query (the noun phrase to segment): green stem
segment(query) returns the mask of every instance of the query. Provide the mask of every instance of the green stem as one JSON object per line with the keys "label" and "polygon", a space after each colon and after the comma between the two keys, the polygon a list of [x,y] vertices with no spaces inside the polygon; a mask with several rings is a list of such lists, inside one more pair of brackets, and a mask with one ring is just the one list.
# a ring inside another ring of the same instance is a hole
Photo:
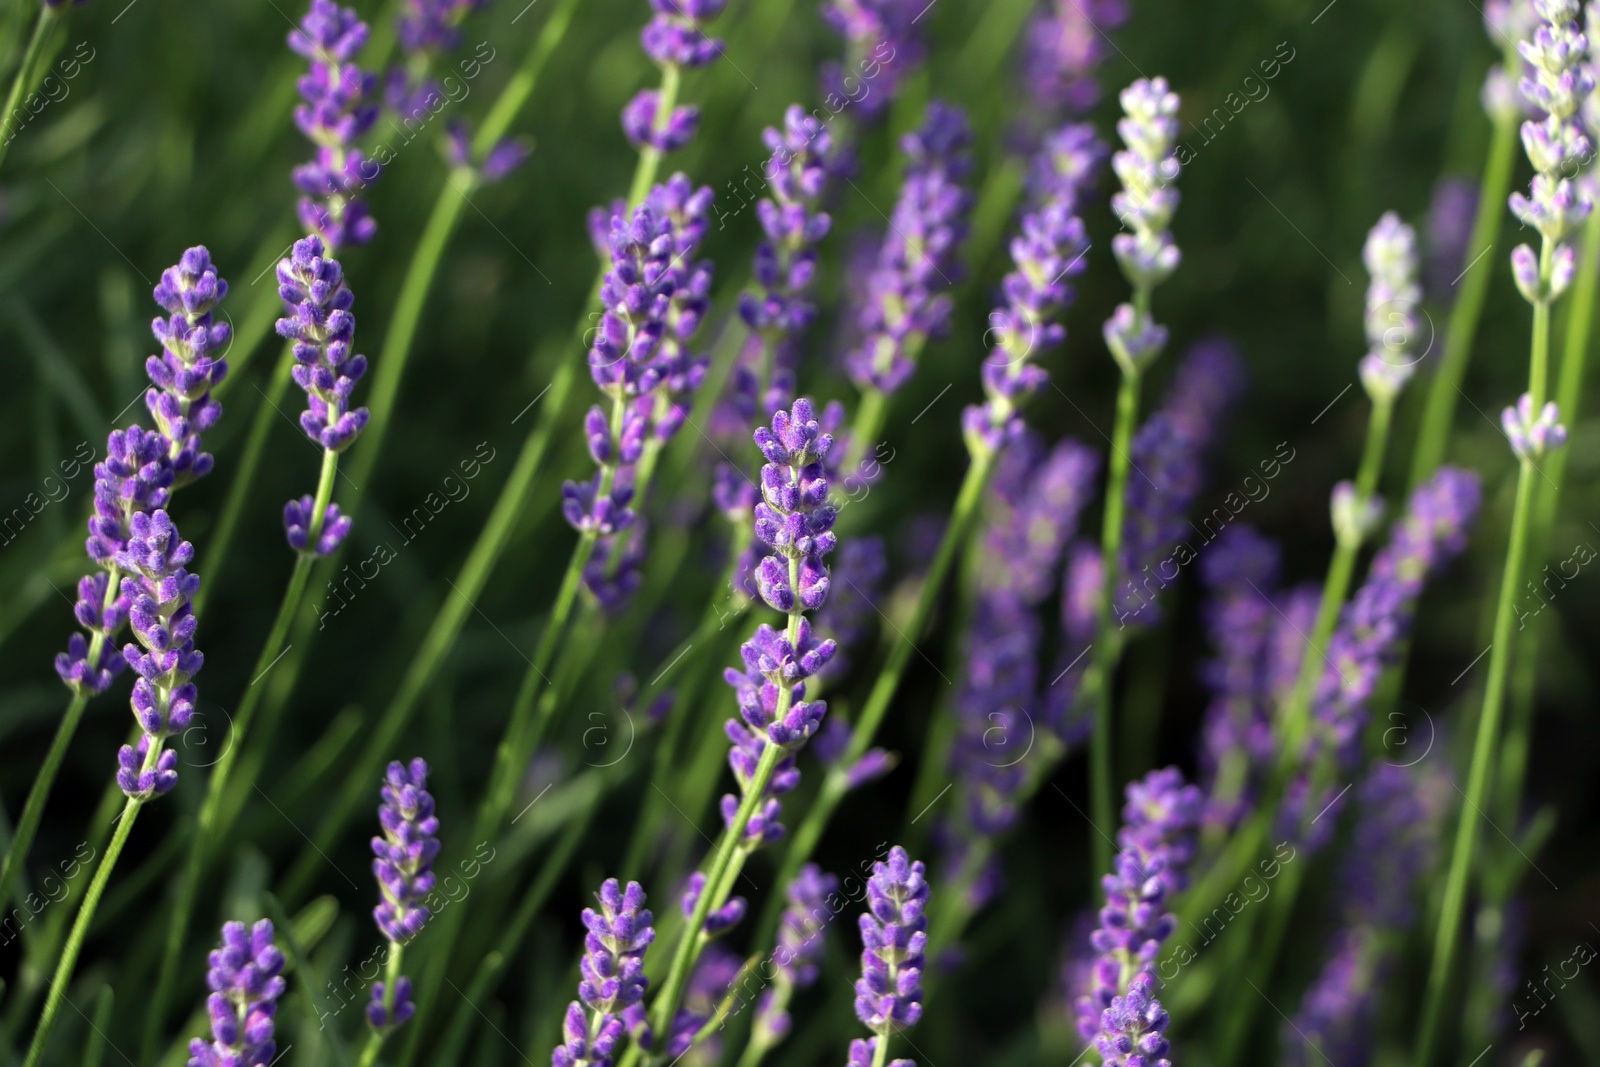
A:
{"label": "green stem", "polygon": [[1499,593],[1486,687],[1478,724],[1466,792],[1461,809],[1435,939],[1414,1067],[1426,1067],[1432,1061],[1444,998],[1453,965],[1477,834],[1499,731],[1499,725],[1512,646],[1513,607],[1524,566],[1534,481],[1538,474],[1530,458],[1521,459],[1508,550]]}
{"label": "green stem", "polygon": [[[265,673],[282,657],[284,643],[302,602],[317,555],[311,549],[298,553],[276,617],[252,669],[252,681],[247,687],[230,727],[227,746],[210,777],[178,885],[173,910],[167,921],[167,935],[157,981],[146,1010],[141,1062],[154,1062],[169,993],[175,981],[189,921],[195,905],[205,860],[214,838],[231,773],[248,733],[264,689],[258,684]],[[306,537],[313,549],[322,531],[323,518],[337,472],[338,453],[324,449],[311,526]]]}
{"label": "green stem", "polygon": [[[997,455],[984,451],[974,457],[968,469],[937,552],[922,585],[911,619],[904,629],[900,630],[853,729],[848,749],[830,769],[785,854],[776,885],[788,885],[814,851],[831,816],[848,791],[847,771],[870,747],[916,648],[915,642],[924,634],[949,570],[966,537],[992,473]],[[771,895],[754,943],[767,945],[772,939],[784,902],[781,892]]]}
{"label": "green stem", "polygon": [[1094,853],[1093,876],[1096,886],[1102,873],[1111,869],[1112,847],[1105,834],[1115,823],[1112,747],[1112,698],[1116,671],[1123,643],[1120,629],[1113,629],[1116,595],[1121,579],[1121,555],[1127,482],[1131,466],[1131,443],[1138,416],[1141,380],[1138,370],[1124,367],[1118,393],[1101,540],[1103,583],[1097,611],[1097,643],[1101,648],[1089,664],[1086,688],[1092,701],[1093,727],[1090,750],[1091,810],[1094,827],[1101,831],[1091,838]]}
{"label": "green stem", "polygon": [[57,9],[41,3],[33,30],[8,93],[3,114],[0,114],[0,163],[4,160],[15,134],[14,123],[15,116],[32,81],[33,69],[42,51],[45,38],[58,13]]}
{"label": "green stem", "polygon": [[1410,487],[1413,491],[1435,473],[1445,455],[1459,397],[1493,272],[1491,263],[1477,262],[1487,258],[1498,236],[1518,146],[1518,115],[1496,119],[1490,150],[1485,165],[1476,217],[1468,248],[1469,258],[1446,328],[1440,364],[1431,382],[1410,473]]}
{"label": "green stem", "polygon": [[[59,960],[24,1067],[37,1067],[47,1043],[95,912],[118,859],[127,842],[143,802],[129,797],[125,803],[120,821],[102,858],[79,910]],[[152,746],[152,754],[159,753],[159,746]]]}
{"label": "green stem", "polygon": [[[724,894],[711,892],[713,887],[721,887],[736,858],[744,855],[743,839],[746,827],[765,794],[777,765],[787,753],[786,749],[768,743],[744,793],[732,824],[726,828],[712,854],[712,862],[706,872],[705,890],[699,895],[694,910],[680,934],[666,978],[653,1006],[652,1021],[657,1033],[664,1033],[674,1014],[692,965],[707,941],[703,925],[713,908],[724,902],[715,898]],[[638,1060],[637,1045],[630,1048],[623,1067]]]}
{"label": "green stem", "polygon": [[[33,784],[0,868],[0,909],[9,908],[13,887],[25,864],[51,789],[92,694],[78,691],[70,702]],[[121,568],[114,564],[108,569],[108,579],[102,603],[102,618],[119,595]],[[105,631],[97,630],[90,639],[87,662],[97,663],[106,641]]]}
{"label": "green stem", "polygon": [[[1592,212],[1585,226],[1582,257],[1575,282],[1566,328],[1556,399],[1564,425],[1577,427],[1592,336],[1597,289],[1600,285],[1600,212]],[[1519,636],[1516,674],[1512,684],[1512,710],[1503,751],[1500,797],[1497,807],[1505,818],[1515,821],[1527,765],[1536,682],[1539,638],[1535,630]],[[1548,456],[1544,466],[1542,484],[1535,488],[1536,503],[1530,545],[1534,552],[1547,555],[1557,517],[1570,447],[1562,447]],[[1529,577],[1537,579],[1539,555],[1528,565]]]}
{"label": "green stem", "polygon": [[[1280,754],[1280,777],[1287,781],[1287,775],[1303,764],[1310,737],[1310,708],[1317,681],[1326,666],[1326,650],[1349,590],[1364,535],[1361,530],[1336,530],[1336,545],[1326,576],[1313,628],[1302,654],[1296,683],[1282,717],[1283,747]],[[1392,419],[1393,401],[1375,401],[1370,414],[1356,482],[1355,514],[1361,515],[1373,499],[1383,462]]]}
{"label": "green stem", "polygon": [[[658,134],[664,131],[676,106],[681,84],[681,72],[676,64],[669,63],[663,66],[656,113],[653,123],[653,131]],[[654,183],[662,158],[661,152],[653,146],[647,145],[640,150],[640,157],[628,195],[629,207],[640,204]]]}
{"label": "green stem", "polygon": [[[401,960],[404,946],[396,942],[390,942],[385,972],[385,983],[383,1005],[387,1017],[392,1019],[395,1005],[397,983],[400,976]],[[358,1061],[358,1067],[373,1067],[386,1038],[388,1030],[379,1030],[374,1028],[370,1034]]]}

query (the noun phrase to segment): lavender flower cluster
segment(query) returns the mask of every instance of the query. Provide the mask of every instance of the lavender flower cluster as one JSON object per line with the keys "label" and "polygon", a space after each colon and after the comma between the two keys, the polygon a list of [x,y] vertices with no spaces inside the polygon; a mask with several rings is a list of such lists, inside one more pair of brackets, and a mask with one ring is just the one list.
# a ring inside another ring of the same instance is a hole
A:
{"label": "lavender flower cluster", "polygon": [[563,510],[568,522],[583,536],[600,540],[601,549],[584,576],[589,588],[606,607],[619,607],[637,584],[643,539],[619,547],[615,538],[635,525],[635,511],[630,507],[642,457],[673,437],[689,417],[689,402],[705,375],[707,361],[689,348],[708,306],[712,277],[712,263],[692,260],[708,229],[712,192],[708,187],[694,188],[686,175],[678,174],[652,190],[640,208],[611,216],[608,235],[611,263],[600,288],[604,310],[587,357],[592,380],[610,400],[610,410],[594,405],[584,419],[589,451],[599,470],[585,483],[568,482],[563,488]]}
{"label": "lavender flower cluster", "polygon": [[1076,999],[1077,1028],[1084,1040],[1095,1044],[1105,1063],[1130,1066],[1161,1061],[1167,1047],[1164,1035],[1168,1017],[1153,994],[1154,966],[1162,946],[1175,929],[1175,919],[1164,910],[1167,901],[1187,885],[1186,868],[1194,853],[1194,833],[1202,814],[1203,798],[1198,788],[1185,783],[1178,769],[1168,767],[1128,786],[1114,869],[1102,879],[1107,899],[1089,943],[1097,955],[1088,971],[1089,988]]}
{"label": "lavender flower cluster", "polygon": [[599,910],[585,908],[582,918],[587,931],[578,1000],[569,1004],[563,1025],[563,1043],[552,1052],[552,1067],[610,1067],[624,1035],[644,1032],[642,1000],[649,981],[643,973],[644,954],[655,937],[652,912],[645,908],[645,894],[638,884],[630,881],[624,890],[614,878],[604,881],[598,894]]}
{"label": "lavender flower cluster", "polygon": [[310,10],[287,38],[290,48],[310,61],[308,73],[297,82],[303,102],[295,109],[294,123],[317,150],[315,160],[294,169],[294,183],[305,195],[297,204],[301,225],[335,249],[365,244],[373,238],[377,226],[360,194],[381,174],[378,162],[363,154],[357,144],[377,121],[379,109],[374,97],[379,78],[359,66],[354,59],[368,39],[368,28],[352,8],[341,8],[335,0],[312,0]]}
{"label": "lavender flower cluster", "polygon": [[[641,34],[641,44],[647,55],[675,82],[678,70],[704,67],[722,53],[722,42],[705,34],[705,25],[718,17],[726,6],[726,0],[650,0],[655,13]],[[661,90],[645,89],[636,94],[623,110],[622,125],[627,138],[637,147],[665,154],[680,150],[692,140],[699,123],[699,109],[688,105],[672,105],[669,94]]]}
{"label": "lavender flower cluster", "polygon": [[963,183],[971,167],[967,152],[972,135],[964,111],[936,100],[929,103],[922,127],[904,136],[901,147],[909,159],[908,170],[870,277],[859,323],[860,339],[845,356],[845,367],[856,386],[892,394],[912,375],[920,349],[928,339],[942,336],[948,327],[952,301],[943,291],[951,287],[959,273],[956,254],[966,233],[966,218],[973,200]]}

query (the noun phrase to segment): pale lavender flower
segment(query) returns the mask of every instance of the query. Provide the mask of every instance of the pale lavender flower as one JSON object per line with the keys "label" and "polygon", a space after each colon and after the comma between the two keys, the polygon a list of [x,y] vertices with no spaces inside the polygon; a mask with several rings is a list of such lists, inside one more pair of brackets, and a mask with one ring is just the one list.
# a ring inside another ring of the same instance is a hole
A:
{"label": "pale lavender flower", "polygon": [[[1118,124],[1118,132],[1126,147],[1114,155],[1111,161],[1122,187],[1112,198],[1112,208],[1126,231],[1113,237],[1112,251],[1128,281],[1138,291],[1147,292],[1170,276],[1182,258],[1168,228],[1180,200],[1174,184],[1180,169],[1174,147],[1178,130],[1177,114],[1179,99],[1164,78],[1137,80],[1119,96],[1125,116]],[[1102,328],[1106,343],[1126,375],[1140,373],[1163,351],[1168,332],[1129,303],[1120,305]]]}
{"label": "pale lavender flower", "polygon": [[379,113],[372,99],[378,80],[355,63],[355,57],[366,42],[369,29],[352,8],[342,8],[333,0],[312,0],[310,10],[288,37],[290,49],[310,60],[309,72],[297,84],[304,102],[295,109],[295,124],[317,148],[317,159],[294,169],[294,182],[306,195],[297,205],[302,226],[318,234],[333,249],[369,242],[377,228],[360,193],[378,177],[381,169],[377,160],[364,156],[355,143],[371,129]]}
{"label": "pale lavender flower", "polygon": [[1514,191],[1508,200],[1512,211],[1525,225],[1538,231],[1550,252],[1548,271],[1544,269],[1534,249],[1523,243],[1512,252],[1513,275],[1520,292],[1531,304],[1549,303],[1567,289],[1574,271],[1574,253],[1565,240],[1587,217],[1593,205],[1587,192],[1572,176],[1591,155],[1591,145],[1576,117],[1596,84],[1586,60],[1590,44],[1578,25],[1578,0],[1535,0],[1532,8],[1540,21],[1525,38],[1518,40],[1518,49],[1527,66],[1527,74],[1517,85],[1527,103],[1544,115],[1541,119],[1524,121],[1521,131],[1524,149],[1536,172],[1527,196]]}
{"label": "pale lavender flower", "polygon": [[220,946],[210,953],[207,983],[211,991],[206,1004],[212,1030],[212,1040],[192,1039],[188,1067],[265,1067],[276,1059],[274,1033],[277,1002],[287,987],[282,974],[286,959],[275,945],[273,924],[264,918],[248,928],[241,922],[228,922],[222,928]]}
{"label": "pale lavender flower", "polygon": [[1556,403],[1548,400],[1536,415],[1531,394],[1523,393],[1516,406],[1503,409],[1501,422],[1505,434],[1515,454],[1519,457],[1536,461],[1543,458],[1547,453],[1563,446],[1567,438],[1567,428],[1559,422],[1560,414]]}
{"label": "pale lavender flower", "polygon": [[1364,322],[1369,351],[1358,367],[1364,388],[1374,403],[1391,403],[1415,371],[1416,364],[1428,353],[1415,351],[1420,330],[1419,311],[1423,291],[1417,281],[1419,261],[1415,231],[1392,212],[1385,213],[1369,233],[1363,251],[1363,260],[1371,279],[1366,293]]}
{"label": "pale lavender flower", "polygon": [[[1309,769],[1326,754],[1346,774],[1358,763],[1360,741],[1382,673],[1399,652],[1426,580],[1439,572],[1463,550],[1481,499],[1476,475],[1444,466],[1412,495],[1406,514],[1396,524],[1388,544],[1372,559],[1365,582],[1344,608],[1326,653],[1327,665],[1318,680],[1312,702],[1315,730],[1306,768],[1286,797],[1282,814],[1286,832],[1305,836],[1305,845],[1315,848],[1325,843],[1337,819],[1329,817],[1334,800],[1307,797]],[[1303,828],[1299,823],[1316,813],[1314,820]],[[1339,795],[1343,786],[1329,790]]]}

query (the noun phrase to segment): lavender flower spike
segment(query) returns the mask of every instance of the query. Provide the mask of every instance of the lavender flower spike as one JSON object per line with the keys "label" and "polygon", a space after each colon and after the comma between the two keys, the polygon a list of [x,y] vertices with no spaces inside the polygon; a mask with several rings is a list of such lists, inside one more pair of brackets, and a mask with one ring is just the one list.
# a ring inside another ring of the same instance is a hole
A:
{"label": "lavender flower spike", "polygon": [[[664,78],[676,79],[679,70],[705,66],[722,53],[722,42],[705,34],[703,27],[722,13],[728,0],[650,0],[655,14],[641,33],[641,43],[644,51],[663,72]],[[647,88],[635,95],[623,109],[622,124],[626,136],[636,147],[666,154],[686,147],[698,128],[699,108],[683,105],[665,111],[662,91]]]}
{"label": "lavender flower spike", "polygon": [[1142,1036],[1164,1030],[1165,1016],[1140,978],[1150,981],[1162,944],[1171,934],[1177,921],[1163,910],[1168,898],[1186,887],[1186,866],[1193,854],[1193,834],[1204,806],[1203,795],[1174,768],[1167,768],[1129,785],[1114,871],[1103,879],[1107,901],[1090,941],[1098,955],[1090,970],[1090,988],[1077,999],[1078,1029],[1083,1039],[1099,1043],[1103,1055],[1128,1055]]}
{"label": "lavender flower spike", "polygon": [[1549,303],[1569,286],[1575,269],[1575,255],[1565,239],[1586,219],[1592,207],[1589,193],[1572,177],[1588,158],[1592,149],[1577,116],[1596,84],[1586,59],[1590,43],[1576,24],[1580,9],[1578,0],[1534,0],[1533,9],[1540,20],[1528,38],[1518,42],[1518,49],[1529,70],[1518,86],[1525,101],[1544,116],[1541,120],[1525,120],[1521,130],[1524,149],[1535,170],[1528,197],[1514,191],[1509,198],[1510,210],[1527,226],[1540,232],[1546,253],[1540,256],[1527,244],[1518,245],[1511,255],[1514,281],[1529,304]]}
{"label": "lavender flower spike", "polygon": [[901,846],[892,847],[886,861],[876,862],[867,886],[868,912],[860,917],[862,977],[855,983],[857,1018],[878,1036],[851,1044],[851,1063],[856,1062],[861,1046],[870,1058],[878,1043],[919,1022],[922,1013],[920,977],[925,964],[927,921],[925,913],[930,892],[923,863],[912,860]]}
{"label": "lavender flower spike", "polygon": [[1521,458],[1537,461],[1547,453],[1563,446],[1567,438],[1567,430],[1560,422],[1560,413],[1555,402],[1548,400],[1536,415],[1531,394],[1524,393],[1516,406],[1504,408],[1502,415],[1502,427],[1514,452]]}
{"label": "lavender flower spike", "polygon": [[136,747],[124,745],[119,752],[118,785],[131,800],[144,801],[168,792],[177,782],[177,753],[163,748],[165,738],[186,729],[193,715],[196,690],[191,680],[204,663],[204,656],[194,648],[193,639],[197,623],[190,602],[200,585],[200,578],[186,569],[193,557],[193,545],[183,540],[165,510],[134,515],[128,541],[115,561],[128,576],[121,582],[136,643],[126,644],[121,656],[138,676],[131,699],[134,715],[143,733]]}
{"label": "lavender flower spike", "polygon": [[192,1039],[188,1067],[265,1067],[276,1058],[274,1030],[277,1002],[287,986],[281,974],[286,960],[273,941],[273,924],[264,918],[249,928],[237,921],[223,925],[219,947],[210,953],[207,980],[211,993],[206,1004],[212,1027],[212,1040]]}
{"label": "lavender flower spike", "polygon": [[972,196],[963,183],[971,167],[967,152],[972,134],[964,111],[936,100],[930,102],[922,128],[905,136],[901,147],[911,161],[868,285],[867,299],[861,311],[860,340],[845,357],[847,372],[858,387],[893,393],[910,377],[922,345],[931,337],[941,337],[948,327],[952,302],[942,291],[950,287],[958,273],[957,252],[965,237]]}
{"label": "lavender flower spike", "polygon": [[[375,923],[389,941],[391,954],[415,937],[432,916],[423,902],[434,886],[432,863],[441,848],[436,836],[439,825],[432,796],[425,789],[428,768],[424,759],[416,758],[407,765],[397,761],[389,764],[380,793],[383,802],[378,811],[384,836],[372,838],[371,846],[375,857],[372,866],[383,900],[374,910]],[[393,995],[390,999],[384,982],[375,983],[367,1012],[370,1023],[379,1033],[404,1023],[414,1014],[410,980],[395,975]]]}
{"label": "lavender flower spike", "polygon": [[[125,430],[113,430],[108,437],[106,458],[95,466],[94,509],[88,523],[87,555],[107,572],[121,572],[117,557],[127,544],[134,516],[166,506],[174,480],[168,440],[157,432],[148,432],[135,425]],[[103,692],[125,664],[113,641],[127,617],[128,601],[122,595],[120,583],[109,574],[96,574],[80,580],[73,614],[90,636],[73,633],[66,652],[56,655],[56,672],[73,691],[85,694]]]}
{"label": "lavender flower spike", "polygon": [[301,224],[321,237],[333,249],[368,243],[377,228],[359,194],[380,175],[380,164],[364,155],[354,144],[371,128],[378,116],[378,106],[371,101],[378,78],[360,68],[353,59],[367,41],[368,28],[353,8],[342,8],[333,0],[312,0],[311,8],[288,38],[290,49],[310,60],[310,69],[297,85],[304,102],[295,109],[295,124],[317,148],[316,160],[295,168],[292,180],[306,194],[297,205]]}
{"label": "lavender flower spike", "polygon": [[[1175,271],[1182,257],[1168,228],[1180,198],[1173,185],[1180,170],[1175,148],[1179,99],[1163,78],[1138,80],[1122,92],[1120,99],[1126,117],[1118,122],[1118,132],[1126,147],[1113,156],[1112,165],[1123,187],[1112,198],[1112,208],[1128,232],[1113,237],[1113,252],[1124,274],[1137,293],[1147,294]],[[1140,374],[1164,349],[1168,333],[1134,304],[1121,304],[1103,327],[1106,343],[1126,375]]]}
{"label": "lavender flower spike", "polygon": [[654,939],[651,912],[644,908],[645,894],[637,883],[630,882],[624,891],[615,879],[606,880],[598,893],[600,910],[584,909],[583,921],[587,929],[578,1000],[570,1003],[563,1023],[564,1041],[552,1053],[552,1067],[610,1067],[626,1030],[634,1028],[642,1014],[641,1002],[648,983],[643,971],[643,954]]}
{"label": "lavender flower spike", "polygon": [[185,250],[178,264],[165,270],[152,295],[170,317],[154,319],[151,329],[164,350],[146,361],[146,369],[154,387],[147,391],[145,401],[159,431],[167,438],[176,487],[204,476],[213,467],[212,457],[200,451],[200,433],[212,426],[221,415],[221,406],[211,396],[211,390],[225,378],[229,367],[219,354],[231,340],[231,325],[213,321],[212,313],[228,292],[228,284],[218,274],[204,245]]}
{"label": "lavender flower spike", "polygon": [[821,72],[823,94],[829,110],[837,112],[852,105],[865,121],[872,122],[882,117],[898,93],[901,80],[923,60],[925,50],[916,26],[925,6],[917,0],[831,0],[822,7],[823,22],[846,38],[849,69],[833,61],[824,65]]}
{"label": "lavender flower spike", "polygon": [[[967,408],[963,419],[968,445],[975,455],[997,450],[1021,432],[1020,406],[1049,379],[1046,371],[1036,364],[1066,340],[1066,329],[1055,319],[1076,294],[1067,279],[1085,270],[1088,241],[1082,220],[1075,213],[1082,182],[1091,174],[1100,143],[1091,136],[1068,142],[1070,126],[1044,145],[1034,164],[1034,185],[1041,198],[1039,206],[1022,217],[1019,234],[1011,241],[1010,252],[1016,268],[1002,282],[1004,303],[990,314],[990,332],[995,342],[980,371],[986,400],[983,406]],[[1068,143],[1076,150],[1056,151]]]}
{"label": "lavender flower spike", "polygon": [[776,970],[772,988],[763,993],[758,1003],[752,1041],[768,1047],[778,1042],[789,1032],[792,1022],[787,1010],[793,992],[813,985],[819,973],[818,963],[825,948],[823,934],[833,914],[825,901],[838,890],[838,879],[809,863],[802,867],[786,891],[788,902],[778,930],[778,946],[771,958]]}
{"label": "lavender flower spike", "polygon": [[1369,233],[1363,251],[1363,260],[1370,276],[1365,303],[1365,330],[1370,351],[1361,361],[1359,371],[1364,388],[1375,404],[1391,403],[1414,373],[1415,365],[1428,353],[1415,351],[1419,331],[1418,308],[1423,293],[1418,282],[1419,260],[1415,231],[1392,212],[1386,212]]}
{"label": "lavender flower spike", "polygon": [[[760,474],[763,501],[755,506],[755,535],[770,551],[755,567],[755,582],[761,599],[790,618],[782,634],[763,623],[741,648],[743,669],[724,672],[739,701],[740,718],[727,720],[726,731],[733,744],[728,759],[743,792],[750,787],[769,744],[785,752],[765,788],[762,804],[742,831],[747,848],[775,840],[783,833],[778,796],[793,789],[800,779],[793,756],[819,730],[827,707],[823,701],[805,701],[805,681],[823,669],[838,650],[835,640],[817,638],[803,613],[820,609],[828,596],[830,579],[825,558],[835,548],[835,509],[828,501],[829,483],[824,462],[833,446],[833,437],[821,431],[812,402],[801,397],[788,412],[777,411],[770,426],[757,429],[754,440],[767,460]],[[741,798],[728,793],[721,801],[725,823],[731,827],[736,821]]]}
{"label": "lavender flower spike", "polygon": [[[345,285],[340,264],[329,254],[322,239],[314,235],[295,242],[290,256],[280,261],[276,271],[287,314],[275,323],[278,334],[292,342],[294,380],[307,394],[307,407],[299,422],[310,441],[336,454],[348,448],[368,422],[367,408],[350,408],[350,394],[367,369],[367,359],[352,352],[356,319],[350,311],[355,296]],[[314,514],[315,505],[302,500],[285,507],[285,525],[290,544],[298,551],[327,555],[336,549],[350,525],[330,503],[321,516]]]}

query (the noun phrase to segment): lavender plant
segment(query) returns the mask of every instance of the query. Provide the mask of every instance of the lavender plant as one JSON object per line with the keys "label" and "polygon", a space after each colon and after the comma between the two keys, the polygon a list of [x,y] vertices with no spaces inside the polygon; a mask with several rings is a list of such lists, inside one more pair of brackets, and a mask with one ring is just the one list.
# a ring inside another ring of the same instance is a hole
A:
{"label": "lavender plant", "polygon": [[[1318,51],[1347,61],[1317,91],[1352,90],[1349,123],[1323,131],[1288,42],[1246,72],[1218,67],[1182,111],[1163,83],[1140,82],[1123,117],[1114,251],[1132,294],[1103,331],[1121,382],[1115,422],[1104,373],[1066,361],[1065,308],[1107,282],[1094,261],[1100,68],[1119,53],[1160,63],[1193,24],[1111,2],[838,0],[809,13],[783,0],[719,24],[724,3],[494,5],[478,0],[400,0],[380,23],[319,0],[282,48],[222,8],[197,10],[177,38],[147,12],[45,2],[1,16],[0,75],[12,79],[1,316],[24,361],[7,391],[8,501],[0,512],[0,639],[15,642],[15,679],[0,681],[17,826],[0,863],[5,1035],[31,1034],[25,1067],[102,1063],[117,1048],[139,1063],[452,1063],[554,1045],[553,1062],[645,1067],[843,1056],[859,1067],[972,1058],[974,1024],[1000,1056],[1138,1064],[1344,1059],[1357,1063],[1502,1049],[1510,1016],[1551,1047],[1575,1013],[1519,1010],[1519,963],[1554,952],[1583,800],[1562,787],[1590,730],[1570,716],[1551,746],[1544,711],[1569,701],[1589,622],[1584,498],[1564,478],[1568,426],[1578,453],[1600,242],[1586,169],[1595,99],[1588,39],[1571,0],[1497,1],[1484,16],[1495,41],[1526,44],[1484,87],[1489,132],[1469,100],[1488,53],[1411,49],[1404,19],[1357,35],[1342,5],[1318,17]],[[1515,253],[1512,276],[1535,310],[1529,387],[1502,419],[1519,474],[1498,493],[1444,456],[1482,460],[1493,429],[1453,418],[1476,335],[1509,320],[1487,281],[1520,122],[1536,181],[1514,207],[1544,243]],[[151,219],[208,219],[212,249],[271,267],[290,235],[260,225],[287,191],[276,157],[293,104],[314,156],[295,171],[304,227],[278,281],[227,284],[198,247],[161,278],[146,413],[129,426],[131,278],[153,261]],[[1340,307],[1352,221],[1381,213],[1361,181],[1329,181],[1313,162],[1329,149],[1398,198],[1364,248],[1367,412],[1349,409],[1323,310]],[[1109,768],[1135,779],[1100,913],[1072,936],[1071,997],[1028,995],[1079,898]],[[569,963],[549,953],[551,906],[599,864],[608,869],[567,1013],[549,1004]],[[73,698],[52,742],[33,738],[43,632],[32,622],[61,588],[80,625],[57,664]],[[349,959],[356,819],[381,778],[376,952]],[[866,907],[856,1020],[827,982],[829,925]],[[1280,839],[1300,852],[1196,959],[1183,941],[1238,893]],[[1480,506],[1512,527],[1499,596],[1491,609],[1464,541]],[[107,776],[106,724],[79,720],[130,665],[135,729]],[[1361,468],[1333,491],[1331,539],[1305,503],[1357,420],[1368,424]],[[1196,344],[1154,412],[1139,408],[1168,330],[1240,339]],[[1482,846],[1459,822],[1449,871],[1434,869],[1434,835],[1456,800],[1507,830]],[[816,103],[775,109],[815,75],[806,20],[843,34]],[[65,530],[78,466],[94,468],[86,579]],[[353,288],[389,318],[369,380],[354,347]],[[368,591],[333,616],[305,605],[312,567]],[[1450,98],[1443,176],[1404,129]],[[1408,505],[1383,543],[1382,474],[1391,457],[1411,466]],[[473,832],[439,838],[432,796],[475,808]],[[1401,930],[1437,902],[1432,976]],[[1470,749],[1446,701],[1487,685]],[[202,991],[190,920],[223,933]],[[640,884],[671,886],[659,954]],[[294,486],[302,432],[324,459],[318,486]],[[188,60],[168,78],[127,76],[177,43]],[[927,378],[927,412],[890,412],[910,375]],[[1443,12],[1427,32],[1471,42],[1472,13]],[[1181,276],[1172,229],[1179,169],[1189,212]],[[1195,741],[1194,789],[1176,769],[1137,776]],[[259,412],[236,437],[216,417],[237,395]],[[717,279],[707,258],[753,254],[749,276]],[[1452,172],[1486,143],[1480,198]],[[1528,906],[1540,909],[1521,958],[1504,935]],[[1404,223],[1434,188],[1426,251]],[[288,344],[274,367],[254,358],[279,318]],[[605,266],[588,292],[584,206]],[[1210,646],[1196,702],[1188,669],[1202,626]],[[1239,195],[1241,167],[1266,144],[1274,161]],[[222,668],[200,704],[198,639]],[[707,697],[726,662],[737,715]],[[579,350],[602,395],[576,404]],[[1099,713],[1115,737],[1075,763]],[[621,133],[593,113],[599,98],[623,109]],[[1151,294],[1172,275],[1172,302],[1158,323]],[[179,803],[133,823],[183,778]],[[402,148],[430,125],[438,156]],[[1471,959],[1454,944],[1471,904]],[[976,383],[955,371],[982,344]],[[74,465],[50,458],[81,430]]]}

